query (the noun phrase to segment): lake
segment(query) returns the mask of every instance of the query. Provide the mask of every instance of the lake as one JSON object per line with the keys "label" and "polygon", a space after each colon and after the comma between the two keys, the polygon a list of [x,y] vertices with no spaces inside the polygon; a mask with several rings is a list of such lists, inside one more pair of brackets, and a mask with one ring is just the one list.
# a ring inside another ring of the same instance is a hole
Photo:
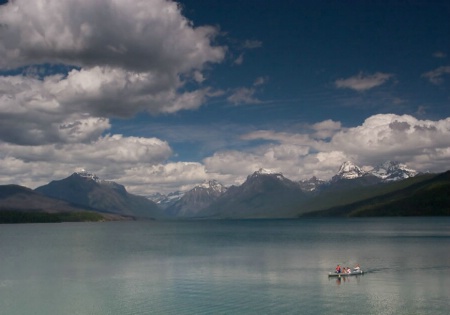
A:
{"label": "lake", "polygon": [[[161,222],[157,221],[0,225],[0,297],[2,314],[274,314],[421,314],[450,314],[450,218],[365,218],[359,219],[247,220],[231,221]],[[328,278],[327,273],[334,270],[337,263],[352,267],[358,262],[366,274],[345,279]]]}

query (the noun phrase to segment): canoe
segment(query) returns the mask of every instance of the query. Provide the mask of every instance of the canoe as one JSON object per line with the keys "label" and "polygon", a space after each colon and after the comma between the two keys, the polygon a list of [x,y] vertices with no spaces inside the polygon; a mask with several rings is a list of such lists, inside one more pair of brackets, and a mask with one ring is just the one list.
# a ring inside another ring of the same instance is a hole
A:
{"label": "canoe", "polygon": [[329,272],[328,275],[330,277],[338,277],[351,276],[364,274],[365,273],[361,270],[358,271],[354,270],[350,273],[343,273]]}

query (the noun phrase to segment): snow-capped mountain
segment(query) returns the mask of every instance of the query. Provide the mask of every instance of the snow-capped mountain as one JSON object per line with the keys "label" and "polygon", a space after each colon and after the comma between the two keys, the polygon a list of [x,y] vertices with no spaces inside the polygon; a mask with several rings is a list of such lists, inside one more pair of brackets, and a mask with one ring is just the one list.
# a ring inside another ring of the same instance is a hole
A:
{"label": "snow-capped mountain", "polygon": [[90,180],[96,183],[105,187],[108,187],[117,191],[123,194],[127,192],[124,186],[113,181],[110,181],[102,179],[95,174],[87,171],[83,169],[79,169],[72,174],[79,177],[82,179],[86,180]]}
{"label": "snow-capped mountain", "polygon": [[288,179],[284,177],[282,173],[269,170],[268,169],[260,168],[260,169],[247,177],[247,180],[254,180],[258,178],[259,177],[264,177],[268,176],[274,178],[275,178],[281,181],[285,181],[288,180]]}
{"label": "snow-capped mountain", "polygon": [[208,207],[204,209],[199,213],[202,217],[221,218],[283,218],[291,216],[298,210],[298,205],[308,197],[302,192],[298,183],[288,179],[278,172],[274,172],[263,169],[259,170],[248,176],[245,182],[239,186],[232,186]]}
{"label": "snow-capped mountain", "polygon": [[232,217],[250,216],[263,217],[273,209],[279,208],[284,203],[283,207],[288,213],[294,205],[307,198],[311,198],[324,192],[341,191],[361,187],[365,187],[379,183],[403,179],[415,176],[417,172],[408,168],[404,164],[388,161],[368,171],[363,169],[351,161],[346,161],[341,166],[335,176],[329,181],[321,180],[315,177],[308,180],[303,180],[296,182],[284,177],[282,173],[262,168],[247,176],[247,180],[241,186],[233,186],[228,189],[216,181],[206,181],[185,193],[174,193],[171,197],[163,195],[154,195],[150,199],[156,202],[160,207],[164,208],[167,215],[176,217],[213,216],[224,217],[234,211]]}
{"label": "snow-capped mountain", "polygon": [[334,180],[339,179],[354,179],[363,176],[365,173],[362,169],[352,162],[350,161],[345,161],[341,166],[339,170],[335,176],[333,178]]}
{"label": "snow-capped mountain", "polygon": [[317,188],[326,183],[326,181],[316,178],[318,177],[313,176],[313,177],[307,180],[301,180],[298,182],[300,186],[300,189],[305,192],[313,192],[317,190]]}
{"label": "snow-capped mountain", "polygon": [[175,201],[168,205],[165,210],[165,213],[170,216],[187,217],[193,216],[203,209],[208,206],[223,194],[226,192],[227,188],[215,180],[209,180],[211,181],[206,181],[187,192],[178,200]]}
{"label": "snow-capped mountain", "polygon": [[372,169],[369,173],[380,178],[386,181],[394,181],[416,176],[418,172],[409,168],[404,164],[400,163],[396,161],[388,161],[381,164]]}
{"label": "snow-capped mountain", "polygon": [[215,194],[215,195],[224,193],[227,189],[227,188],[216,180],[212,180],[208,181],[205,181],[200,185],[193,188],[194,192],[196,190],[205,190],[207,194]]}
{"label": "snow-capped mountain", "polygon": [[416,176],[418,173],[417,171],[410,169],[404,164],[394,161],[387,161],[379,165],[368,171],[365,171],[351,161],[345,161],[341,166],[337,174],[332,178],[332,182],[342,179],[355,179],[371,175],[376,177],[384,181],[394,181],[408,178]]}
{"label": "snow-capped mountain", "polygon": [[150,200],[154,202],[163,209],[168,207],[169,206],[182,198],[186,192],[182,191],[176,191],[170,193],[166,195],[167,194],[156,193],[146,197]]}
{"label": "snow-capped mountain", "polygon": [[92,180],[99,183],[103,181],[95,174],[89,172],[84,169],[78,169],[73,173],[83,178]]}

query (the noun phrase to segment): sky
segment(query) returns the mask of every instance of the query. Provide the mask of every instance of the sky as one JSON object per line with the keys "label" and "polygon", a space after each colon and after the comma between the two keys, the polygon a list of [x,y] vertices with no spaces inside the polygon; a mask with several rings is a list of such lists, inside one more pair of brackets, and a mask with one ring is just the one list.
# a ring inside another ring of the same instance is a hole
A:
{"label": "sky", "polygon": [[142,195],[186,190],[206,180],[215,179],[225,185],[238,185],[259,168],[281,173],[291,180],[309,179],[313,176],[326,180],[336,174],[341,164],[348,160],[366,169],[392,159],[420,172],[442,172],[450,169],[450,2],[417,0],[362,1],[230,0],[75,0],[0,0],[0,184],[17,184],[33,188],[67,177],[75,171],[83,169],[124,185],[129,192]]}

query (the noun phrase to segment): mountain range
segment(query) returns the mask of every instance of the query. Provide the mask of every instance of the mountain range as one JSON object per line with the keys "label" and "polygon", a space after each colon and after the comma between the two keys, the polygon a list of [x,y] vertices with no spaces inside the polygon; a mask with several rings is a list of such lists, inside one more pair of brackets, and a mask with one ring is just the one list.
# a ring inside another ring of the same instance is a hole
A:
{"label": "mountain range", "polygon": [[248,176],[246,181],[241,185],[227,188],[221,185],[217,188],[219,184],[214,180],[214,186],[200,185],[185,193],[178,192],[165,199],[159,194],[148,198],[155,201],[165,200],[159,204],[164,208],[167,215],[181,217],[241,218],[254,217],[271,217],[275,218],[295,216],[295,213],[317,209],[315,207],[309,208],[310,204],[314,204],[315,196],[322,195],[336,195],[338,191],[350,190],[373,185],[398,181],[416,176],[417,172],[398,162],[388,161],[373,168],[365,171],[350,161],[345,161],[334,176],[328,181],[313,178],[296,182],[284,177],[281,173],[271,172],[265,169],[261,169]]}
{"label": "mountain range", "polygon": [[243,185],[226,187],[214,180],[205,182],[186,192],[176,192],[166,195],[158,193],[147,198],[128,193],[123,185],[110,181],[102,180],[95,175],[85,171],[76,172],[64,179],[53,181],[34,190],[15,185],[0,186],[0,216],[8,212],[7,217],[17,213],[51,214],[60,213],[76,213],[79,220],[88,217],[77,215],[81,213],[97,214],[101,220],[146,219],[236,219],[259,218],[295,218],[307,216],[439,215],[450,215],[450,200],[448,192],[450,187],[450,172],[439,174],[421,174],[400,163],[389,161],[368,170],[364,170],[351,162],[345,162],[331,179],[327,181],[314,177],[308,180],[292,181],[281,174],[261,169],[248,176]]}

